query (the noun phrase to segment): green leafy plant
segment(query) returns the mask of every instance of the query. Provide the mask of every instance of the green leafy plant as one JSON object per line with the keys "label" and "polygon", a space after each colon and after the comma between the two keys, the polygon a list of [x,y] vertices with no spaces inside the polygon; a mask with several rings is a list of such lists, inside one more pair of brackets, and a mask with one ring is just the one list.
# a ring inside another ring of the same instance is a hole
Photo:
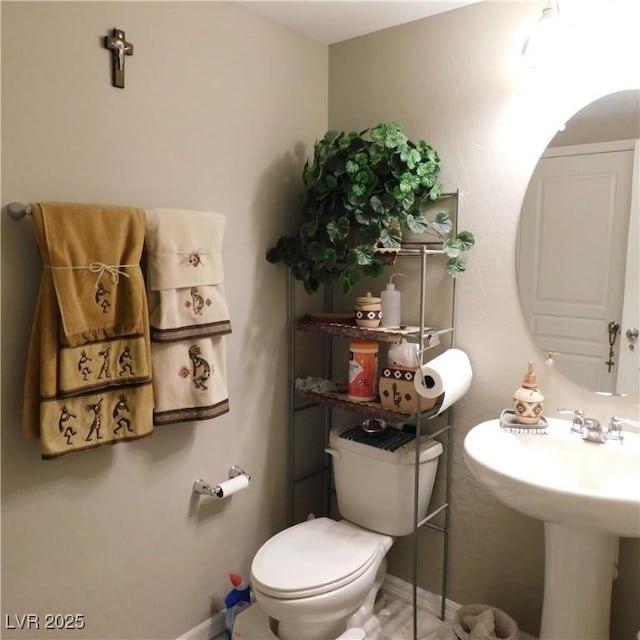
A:
{"label": "green leafy plant", "polygon": [[400,123],[382,123],[360,132],[340,132],[331,130],[315,143],[313,164],[306,163],[302,176],[306,191],[303,209],[303,219],[296,235],[280,237],[275,246],[267,250],[267,260],[272,263],[282,262],[291,268],[295,278],[303,282],[306,291],[313,294],[324,282],[338,282],[347,294],[359,277],[379,277],[384,265],[379,249],[400,249],[403,228],[419,235],[430,229],[442,240],[443,249],[448,257],[447,271],[453,278],[461,275],[466,267],[460,254],[474,246],[475,240],[471,231],[463,231],[450,238],[453,225],[446,211],[439,211],[431,222],[426,219],[423,211],[441,196],[443,187],[437,180],[440,169],[440,159],[436,151],[422,139],[412,143],[403,132]]}

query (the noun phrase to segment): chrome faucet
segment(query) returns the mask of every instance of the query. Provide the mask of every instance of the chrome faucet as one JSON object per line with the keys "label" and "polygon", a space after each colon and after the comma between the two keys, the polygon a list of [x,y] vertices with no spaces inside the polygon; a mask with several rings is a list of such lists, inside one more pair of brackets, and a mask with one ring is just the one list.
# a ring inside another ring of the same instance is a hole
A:
{"label": "chrome faucet", "polygon": [[584,418],[584,425],[582,433],[582,438],[583,440],[601,444],[606,442],[607,436],[599,420],[590,418]]}
{"label": "chrome faucet", "polygon": [[571,432],[579,433],[583,440],[591,442],[602,443],[606,442],[607,435],[603,429],[600,421],[594,418],[585,417],[584,411],[580,409],[572,410],[559,408],[558,412],[562,414],[573,414],[574,416],[571,427]]}
{"label": "chrome faucet", "polygon": [[626,424],[640,429],[640,421],[614,416],[611,417],[605,431],[598,419],[585,417],[584,411],[580,409],[564,409],[558,408],[557,411],[562,414],[573,414],[573,418],[570,431],[573,433],[579,433],[583,440],[591,442],[604,443],[608,440],[615,440],[623,443],[624,438],[623,434],[622,425]]}
{"label": "chrome faucet", "polygon": [[574,410],[570,409],[558,408],[557,411],[561,414],[571,414],[574,416],[571,427],[571,432],[580,433],[582,436],[585,423],[585,416],[584,412],[580,409],[576,409]]}

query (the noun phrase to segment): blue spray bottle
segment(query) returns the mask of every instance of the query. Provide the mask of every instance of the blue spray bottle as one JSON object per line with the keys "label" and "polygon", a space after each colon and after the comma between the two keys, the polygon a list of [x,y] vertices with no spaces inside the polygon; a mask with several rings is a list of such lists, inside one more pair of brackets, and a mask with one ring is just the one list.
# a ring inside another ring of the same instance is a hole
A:
{"label": "blue spray bottle", "polygon": [[225,606],[226,610],[225,617],[226,634],[228,639],[231,640],[233,627],[236,615],[251,604],[250,591],[250,587],[239,574],[234,573],[230,573],[229,577],[234,588],[229,592],[225,598]]}

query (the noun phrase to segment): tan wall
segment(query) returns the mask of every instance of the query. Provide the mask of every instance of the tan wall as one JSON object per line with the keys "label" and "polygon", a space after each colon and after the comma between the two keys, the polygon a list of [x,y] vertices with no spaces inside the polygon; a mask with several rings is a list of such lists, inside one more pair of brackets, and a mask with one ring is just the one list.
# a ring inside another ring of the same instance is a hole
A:
{"label": "tan wall", "polygon": [[[442,153],[446,186],[462,188],[462,225],[474,229],[479,241],[458,291],[458,345],[469,352],[476,372],[471,392],[457,409],[450,597],[459,602],[489,601],[510,611],[528,632],[537,632],[542,582],[542,530],[540,524],[500,506],[470,480],[461,458],[462,437],[473,424],[498,414],[518,384],[526,361],[536,359],[549,406],[579,406],[603,419],[614,413],[637,417],[637,402],[598,399],[541,367],[542,355],[531,341],[518,305],[513,266],[517,217],[529,174],[558,123],[602,92],[626,87],[608,58],[590,65],[589,81],[565,83],[523,75],[517,64],[518,50],[542,3],[485,3],[332,47],[329,83],[326,48],[226,3],[2,3],[2,202],[55,199],[211,209],[228,215],[224,259],[234,331],[228,342],[231,413],[210,423],[169,427],[140,442],[45,463],[39,460],[38,446],[19,437],[21,383],[40,266],[29,221],[18,224],[2,218],[2,613],[82,612],[89,623],[81,638],[175,638],[217,611],[228,588],[227,571],[248,572],[250,559],[261,542],[285,524],[286,382],[284,271],[263,262],[264,249],[290,225],[299,196],[301,167],[314,139],[327,128],[327,87],[331,96],[330,125],[356,128],[387,119],[401,120],[411,136],[427,138]],[[630,603],[638,598],[638,546],[623,542],[614,611],[615,638],[629,638],[640,622]],[[235,462],[252,472],[252,487],[225,503],[195,505],[190,492],[195,478],[221,479]],[[136,52],[127,62],[127,88],[123,91],[109,87],[109,54],[100,47],[100,37],[115,25],[124,29]],[[422,581],[437,590],[429,548],[423,550]],[[390,572],[410,578],[407,555],[393,554]],[[34,637],[39,634],[2,632],[2,637]]]}
{"label": "tan wall", "polygon": [[[520,49],[544,2],[484,2],[330,47],[330,128],[357,130],[384,120],[400,120],[411,137],[428,139],[444,158],[442,178],[447,189],[461,188],[461,227],[474,230],[478,243],[469,258],[469,269],[458,285],[456,342],[469,354],[475,372],[471,390],[455,411],[456,446],[454,452],[452,528],[450,556],[450,597],[459,603],[489,602],[508,610],[528,633],[538,633],[543,581],[543,531],[542,524],[501,506],[472,480],[461,457],[464,434],[475,424],[495,416],[508,405],[529,360],[535,360],[550,416],[558,406],[579,407],[604,420],[617,413],[638,417],[638,399],[601,398],[576,387],[555,371],[544,368],[544,355],[533,342],[519,306],[514,264],[517,221],[528,180],[539,156],[559,126],[574,112],[604,93],[638,86],[638,49],[637,38],[633,37],[633,52],[625,29],[601,31],[596,49],[588,38],[565,50],[571,61],[542,72],[528,72],[520,66]],[[615,587],[613,638],[630,638],[640,625],[637,608],[639,588],[637,541],[622,541],[621,576]],[[421,546],[420,572],[422,584],[431,590],[438,585],[436,539],[430,534]],[[390,555],[389,571],[410,580],[410,546],[396,544]],[[400,286],[407,294],[408,281],[400,281]]]}
{"label": "tan wall", "polygon": [[[2,215],[2,638],[63,637],[48,630],[35,633],[5,630],[5,614],[79,613],[85,616],[86,630],[61,634],[67,639],[176,638],[222,608],[230,570],[248,575],[250,560],[261,543],[286,524],[286,339],[285,269],[266,264],[263,252],[288,227],[300,197],[302,166],[312,144],[327,126],[328,48],[228,3],[79,3],[2,3],[2,205],[13,200],[66,200],[213,210],[227,215],[224,262],[233,331],[227,342],[231,412],[211,422],[159,427],[151,438],[48,462],[41,461],[38,444],[20,437],[20,401],[26,350],[41,267],[29,219],[17,224]],[[192,500],[191,486],[199,476],[213,482],[224,480],[231,464],[240,464],[252,474],[251,488],[222,503]],[[110,53],[101,47],[101,38],[117,25],[134,44],[134,56],[126,59],[126,89],[115,89],[110,84]]]}

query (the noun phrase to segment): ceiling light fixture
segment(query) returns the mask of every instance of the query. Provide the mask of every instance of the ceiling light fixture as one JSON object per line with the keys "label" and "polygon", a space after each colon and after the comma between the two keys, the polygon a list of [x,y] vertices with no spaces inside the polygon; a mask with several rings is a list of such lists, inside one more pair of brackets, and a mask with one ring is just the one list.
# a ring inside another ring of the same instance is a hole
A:
{"label": "ceiling light fixture", "polygon": [[525,42],[523,46],[521,55],[526,66],[533,68],[538,68],[544,66],[554,58],[558,44],[559,12],[559,3],[550,0],[547,5],[543,10],[540,18],[534,27],[532,32]]}

